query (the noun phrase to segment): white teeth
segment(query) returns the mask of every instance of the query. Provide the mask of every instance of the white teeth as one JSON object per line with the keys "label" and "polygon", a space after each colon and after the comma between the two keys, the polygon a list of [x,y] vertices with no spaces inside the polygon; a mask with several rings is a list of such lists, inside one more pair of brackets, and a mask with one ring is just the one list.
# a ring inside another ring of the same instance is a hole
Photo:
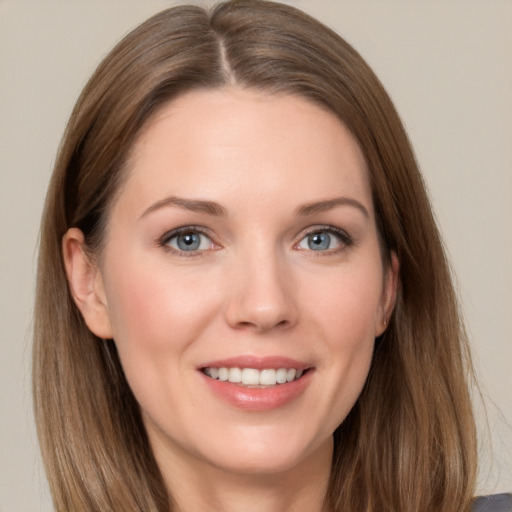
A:
{"label": "white teeth", "polygon": [[239,368],[230,368],[229,371],[229,376],[228,381],[234,383],[238,383],[242,382],[242,370]]}
{"label": "white teeth", "polygon": [[[285,368],[281,368],[277,370],[276,375],[276,382],[280,384],[287,382],[287,371]],[[294,370],[294,374],[295,376],[295,372]]]}
{"label": "white teeth", "polygon": [[259,370],[251,368],[242,368],[235,367],[231,368],[223,367],[218,368],[212,367],[208,367],[203,370],[205,374],[214,379],[222,381],[228,381],[232,383],[240,383],[245,386],[274,386],[277,384],[282,384],[299,379],[303,374],[303,370],[299,369],[289,368],[267,369]]}
{"label": "white teeth", "polygon": [[242,383],[245,385],[259,385],[260,383],[259,381],[260,373],[257,369],[245,368],[242,371]]}
{"label": "white teeth", "polygon": [[[286,373],[286,381],[289,382],[290,382],[300,377],[300,376],[301,375],[297,376],[297,370],[293,369],[288,369]],[[301,373],[302,375],[302,370]]]}
{"label": "white teeth", "polygon": [[260,372],[260,374],[259,381],[260,385],[266,385],[271,386],[276,384],[276,370],[272,369],[265,369]]}

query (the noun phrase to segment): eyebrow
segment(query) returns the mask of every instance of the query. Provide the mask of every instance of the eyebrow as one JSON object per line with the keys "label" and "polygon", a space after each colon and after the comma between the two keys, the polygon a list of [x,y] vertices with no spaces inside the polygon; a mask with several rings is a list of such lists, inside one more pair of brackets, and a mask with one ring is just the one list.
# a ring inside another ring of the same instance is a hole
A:
{"label": "eyebrow", "polygon": [[304,204],[297,209],[297,214],[301,216],[306,216],[323,212],[328,211],[339,206],[349,206],[354,207],[361,211],[366,218],[370,218],[370,215],[366,207],[360,202],[355,199],[346,197],[337,197],[331,199],[315,202]]}
{"label": "eyebrow", "polygon": [[195,200],[182,198],[171,196],[158,201],[147,208],[140,217],[140,219],[155,211],[165,207],[176,207],[200,213],[204,213],[216,216],[226,216],[227,212],[225,208],[216,202],[201,200]]}
{"label": "eyebrow", "polygon": [[[141,218],[159,209],[166,207],[176,207],[200,213],[216,216],[227,216],[227,210],[218,203],[212,201],[188,199],[171,196],[158,201],[147,208],[140,217]],[[344,197],[337,197],[331,199],[309,203],[299,206],[296,211],[297,215],[302,216],[307,216],[328,211],[340,206],[351,206],[356,208],[363,213],[366,218],[370,217],[369,213],[362,203],[352,198]]]}

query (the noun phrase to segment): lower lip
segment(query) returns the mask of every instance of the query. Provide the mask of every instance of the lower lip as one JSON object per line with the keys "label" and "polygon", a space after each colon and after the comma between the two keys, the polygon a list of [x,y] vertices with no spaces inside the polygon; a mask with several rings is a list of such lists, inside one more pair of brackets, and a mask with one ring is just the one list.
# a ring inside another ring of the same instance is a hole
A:
{"label": "lower lip", "polygon": [[309,384],[312,378],[313,370],[309,369],[302,377],[294,381],[287,383],[265,388],[250,388],[226,381],[220,381],[209,377],[200,372],[210,390],[223,401],[236,408],[246,411],[265,411],[275,409],[283,406],[299,398],[303,393]]}

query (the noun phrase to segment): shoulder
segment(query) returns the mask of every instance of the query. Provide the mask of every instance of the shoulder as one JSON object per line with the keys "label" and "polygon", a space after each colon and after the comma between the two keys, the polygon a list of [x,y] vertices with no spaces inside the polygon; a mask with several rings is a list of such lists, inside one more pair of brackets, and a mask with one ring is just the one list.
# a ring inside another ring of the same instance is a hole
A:
{"label": "shoulder", "polygon": [[472,512],[512,512],[512,494],[507,493],[505,494],[499,494],[486,496],[475,498],[473,505]]}

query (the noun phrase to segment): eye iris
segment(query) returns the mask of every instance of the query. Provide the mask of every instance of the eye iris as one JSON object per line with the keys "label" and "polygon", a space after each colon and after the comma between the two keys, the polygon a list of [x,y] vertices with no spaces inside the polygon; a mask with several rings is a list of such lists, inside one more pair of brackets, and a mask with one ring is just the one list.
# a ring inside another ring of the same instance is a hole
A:
{"label": "eye iris", "polygon": [[197,233],[185,233],[177,237],[177,245],[180,250],[187,251],[196,250],[199,248],[201,240],[200,239],[200,235]]}
{"label": "eye iris", "polygon": [[308,236],[308,245],[310,249],[315,251],[328,249],[330,245],[331,238],[329,234],[325,232],[318,232]]}

